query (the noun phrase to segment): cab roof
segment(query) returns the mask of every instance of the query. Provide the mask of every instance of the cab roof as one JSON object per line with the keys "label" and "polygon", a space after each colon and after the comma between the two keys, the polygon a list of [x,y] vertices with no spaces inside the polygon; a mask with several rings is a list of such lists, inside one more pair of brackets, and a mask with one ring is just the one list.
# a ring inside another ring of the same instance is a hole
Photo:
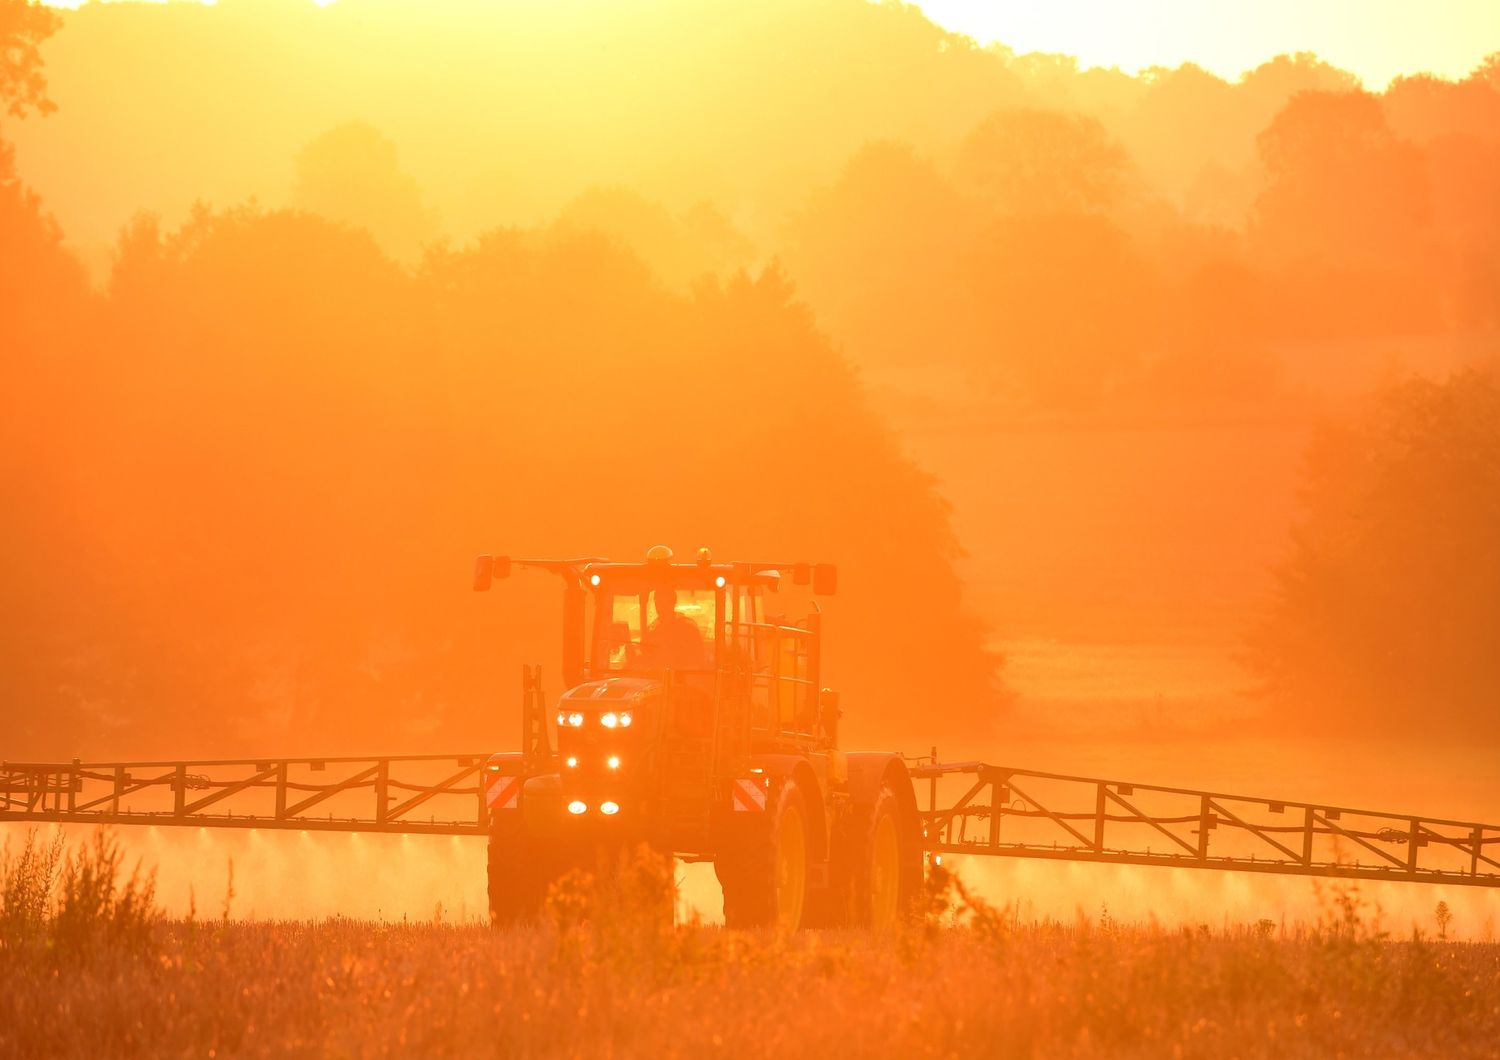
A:
{"label": "cab roof", "polygon": [[790,573],[793,585],[810,585],[816,595],[831,595],[836,591],[837,571],[832,563],[714,562],[706,549],[701,549],[695,562],[672,562],[670,549],[656,545],[644,561],[621,562],[595,557],[568,559],[513,558],[506,556],[482,555],[476,559],[474,588],[478,591],[488,589],[492,578],[507,578],[513,565],[549,570],[579,587],[610,585],[618,587],[647,589],[665,584],[681,588],[717,588],[735,586],[776,588],[785,573]]}

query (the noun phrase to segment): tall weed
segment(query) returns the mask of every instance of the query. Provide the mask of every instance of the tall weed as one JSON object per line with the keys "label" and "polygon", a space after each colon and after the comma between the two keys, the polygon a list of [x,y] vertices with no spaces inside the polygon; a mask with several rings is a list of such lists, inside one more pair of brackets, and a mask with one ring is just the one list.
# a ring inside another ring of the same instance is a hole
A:
{"label": "tall weed", "polygon": [[44,839],[35,828],[27,830],[18,850],[12,850],[12,840],[8,837],[0,860],[0,948],[12,948],[40,941],[46,935],[54,892],[57,886],[64,856],[64,840],[61,832],[55,832],[50,839]]}
{"label": "tall weed", "polygon": [[77,956],[98,950],[139,950],[145,947],[162,916],[155,903],[155,871],[142,872],[139,862],[126,876],[123,851],[113,834],[100,828],[84,846],[70,851],[61,832],[43,840],[35,830],[29,831],[15,852],[8,841],[0,862],[0,949],[45,948],[58,955]]}
{"label": "tall weed", "polygon": [[67,855],[61,877],[52,928],[53,942],[61,952],[77,953],[101,945],[138,949],[145,945],[160,914],[155,905],[155,869],[143,874],[139,861],[126,878],[123,873],[124,855],[115,836],[102,828],[94,833],[91,843]]}

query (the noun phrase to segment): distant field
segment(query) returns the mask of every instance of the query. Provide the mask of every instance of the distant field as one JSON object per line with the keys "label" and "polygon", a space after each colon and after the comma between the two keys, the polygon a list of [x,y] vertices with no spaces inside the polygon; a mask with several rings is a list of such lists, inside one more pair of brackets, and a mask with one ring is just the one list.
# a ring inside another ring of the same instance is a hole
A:
{"label": "distant field", "polygon": [[668,934],[551,927],[495,932],[479,927],[377,925],[360,922],[158,925],[145,950],[105,949],[72,959],[0,949],[0,1057],[258,1056],[755,1057],[1491,1057],[1500,1027],[1500,945],[1379,941],[1342,927],[1298,937],[1261,936],[1259,929],[1169,932],[1102,922],[1021,927],[1000,920],[910,933],[895,939],[810,932],[788,940],[693,927]]}

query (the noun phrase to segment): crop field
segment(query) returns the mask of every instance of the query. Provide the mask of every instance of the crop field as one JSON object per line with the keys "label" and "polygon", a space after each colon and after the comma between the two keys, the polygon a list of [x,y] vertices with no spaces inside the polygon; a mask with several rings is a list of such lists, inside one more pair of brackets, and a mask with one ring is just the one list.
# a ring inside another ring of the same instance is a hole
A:
{"label": "crop field", "polygon": [[9,1057],[248,1056],[650,1056],[1089,1057],[1493,1056],[1500,1025],[1500,944],[1444,941],[1441,917],[1429,936],[1387,937],[1357,889],[1333,889],[1317,922],[1290,928],[1270,923],[1177,929],[1096,919],[1030,922],[986,903],[938,869],[920,915],[894,935],[810,931],[788,937],[669,922],[651,912],[672,887],[670,870],[642,857],[608,880],[571,876],[555,887],[540,923],[522,928],[354,921],[248,922],[234,919],[232,891],[187,919],[157,913],[149,874],[133,875],[107,835],[70,851],[36,842],[7,850],[0,948],[0,1055]]}

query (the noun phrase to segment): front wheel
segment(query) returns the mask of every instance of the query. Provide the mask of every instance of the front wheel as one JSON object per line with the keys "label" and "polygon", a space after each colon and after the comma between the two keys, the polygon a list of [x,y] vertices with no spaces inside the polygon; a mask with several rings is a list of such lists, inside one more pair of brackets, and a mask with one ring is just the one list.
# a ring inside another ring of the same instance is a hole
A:
{"label": "front wheel", "polygon": [[492,925],[501,926],[535,918],[540,911],[550,879],[542,867],[542,859],[538,844],[528,835],[518,811],[510,811],[503,815],[497,815],[490,827],[487,863],[488,895]]}
{"label": "front wheel", "polygon": [[794,780],[784,781],[768,804],[718,858],[715,869],[723,888],[726,927],[735,928],[773,927],[794,932],[802,926],[807,902],[809,867],[811,861],[809,819],[805,794]]}

